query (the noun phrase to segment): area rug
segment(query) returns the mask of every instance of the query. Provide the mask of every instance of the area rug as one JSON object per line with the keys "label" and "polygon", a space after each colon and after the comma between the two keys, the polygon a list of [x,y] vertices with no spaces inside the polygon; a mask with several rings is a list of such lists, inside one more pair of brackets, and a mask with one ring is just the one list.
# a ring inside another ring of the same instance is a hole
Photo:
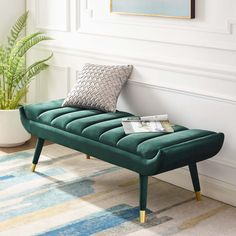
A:
{"label": "area rug", "polygon": [[140,225],[138,221],[138,195],[138,174],[109,164],[94,158],[87,160],[85,154],[54,144],[45,146],[35,173],[30,172],[33,150],[29,150],[0,156],[0,235],[8,236],[23,235],[48,235],[52,236],[61,235],[71,236],[78,235],[83,236],[94,235],[98,236],[113,235],[212,235],[236,235],[236,228],[235,224],[236,214],[235,208],[213,200],[206,198],[199,202],[195,201],[193,192],[182,189],[154,178],[150,178],[149,184],[148,213],[147,223]]}

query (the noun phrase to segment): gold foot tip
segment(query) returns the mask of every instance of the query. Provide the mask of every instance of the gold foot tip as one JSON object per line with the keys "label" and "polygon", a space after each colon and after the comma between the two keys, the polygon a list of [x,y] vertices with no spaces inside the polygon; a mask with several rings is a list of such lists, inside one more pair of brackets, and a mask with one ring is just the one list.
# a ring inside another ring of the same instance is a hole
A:
{"label": "gold foot tip", "polygon": [[31,171],[34,172],[35,172],[36,166],[36,164],[32,164]]}
{"label": "gold foot tip", "polygon": [[90,159],[90,155],[86,155],[86,159]]}
{"label": "gold foot tip", "polygon": [[196,200],[199,201],[201,200],[201,192],[199,191],[197,192],[195,192]]}
{"label": "gold foot tip", "polygon": [[146,219],[146,212],[144,211],[140,211],[140,222],[141,224],[145,223]]}

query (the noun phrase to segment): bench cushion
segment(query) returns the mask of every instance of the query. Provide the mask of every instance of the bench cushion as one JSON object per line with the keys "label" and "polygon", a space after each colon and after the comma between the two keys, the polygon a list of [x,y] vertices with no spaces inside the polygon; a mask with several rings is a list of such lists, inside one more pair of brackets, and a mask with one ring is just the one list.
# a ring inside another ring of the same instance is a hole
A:
{"label": "bench cushion", "polygon": [[[56,140],[52,137],[52,133],[58,131],[66,137],[70,134],[75,138],[88,142],[88,148],[84,150],[85,144],[80,149],[78,143],[78,150],[90,154],[96,157],[96,153],[91,152],[91,148],[94,144],[101,145],[101,149],[111,148],[117,153],[122,155],[122,161],[124,161],[126,155],[137,159],[140,165],[145,166],[149,162],[155,160],[158,167],[157,173],[171,169],[173,165],[183,165],[188,162],[194,162],[209,158],[217,153],[221,147],[223,142],[224,136],[211,131],[192,129],[190,130],[183,126],[177,125],[173,126],[175,133],[140,133],[125,135],[121,122],[122,118],[133,116],[132,114],[125,112],[118,111],[114,113],[112,112],[105,113],[97,110],[90,110],[68,107],[61,107],[63,100],[57,100],[49,102],[32,105],[28,105],[21,109],[21,115],[23,123],[29,132],[39,136],[44,132],[44,138],[60,143],[60,140]],[[135,167],[131,168],[124,166],[130,169],[137,171]],[[114,163],[111,156],[109,162]],[[107,149],[103,155],[107,155]],[[98,158],[103,159],[99,155]]]}

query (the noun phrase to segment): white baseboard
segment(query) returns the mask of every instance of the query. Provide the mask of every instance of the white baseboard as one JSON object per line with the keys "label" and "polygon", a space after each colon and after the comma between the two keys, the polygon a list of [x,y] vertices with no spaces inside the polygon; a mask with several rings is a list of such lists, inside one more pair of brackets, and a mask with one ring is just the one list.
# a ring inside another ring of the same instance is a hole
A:
{"label": "white baseboard", "polygon": [[[224,202],[231,205],[236,206],[236,186],[207,176],[199,175],[200,180],[201,190],[202,195]],[[182,169],[179,169],[171,171],[155,176],[155,177],[163,181],[173,184],[191,191],[193,191],[193,188],[190,175],[188,170]]]}

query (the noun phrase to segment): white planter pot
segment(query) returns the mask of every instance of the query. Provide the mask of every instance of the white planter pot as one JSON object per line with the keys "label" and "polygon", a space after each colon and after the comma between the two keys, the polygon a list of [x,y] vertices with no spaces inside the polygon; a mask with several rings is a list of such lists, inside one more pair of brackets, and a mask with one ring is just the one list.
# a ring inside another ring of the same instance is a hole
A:
{"label": "white planter pot", "polygon": [[14,109],[16,110],[0,110],[0,147],[12,147],[20,145],[24,143],[28,140],[30,139],[31,135],[26,131],[21,123],[20,118],[20,114],[18,109]]}

